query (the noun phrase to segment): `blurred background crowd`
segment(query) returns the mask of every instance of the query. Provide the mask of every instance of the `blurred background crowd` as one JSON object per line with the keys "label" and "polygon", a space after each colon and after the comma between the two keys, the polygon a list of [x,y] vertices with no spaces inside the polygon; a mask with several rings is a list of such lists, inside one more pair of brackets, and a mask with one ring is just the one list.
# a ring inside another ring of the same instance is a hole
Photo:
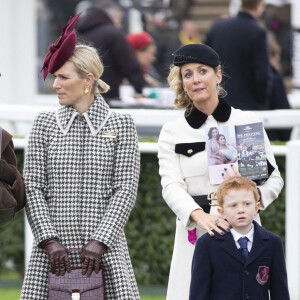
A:
{"label": "blurred background crowd", "polygon": [[[108,16],[114,26],[123,31],[125,35],[129,33],[145,32],[149,35],[145,41],[145,34],[135,37],[134,51],[141,53],[137,45],[145,50],[147,42],[152,44],[148,53],[138,60],[147,60],[144,66],[141,62],[143,75],[147,74],[151,78],[146,79],[146,84],[154,86],[166,86],[166,77],[170,63],[171,53],[181,45],[202,42],[214,21],[220,18],[227,18],[235,16],[239,11],[240,0],[216,0],[212,1],[204,0],[123,0],[116,1],[107,0],[38,0],[38,56],[41,63],[48,50],[48,45],[53,41],[69,18],[77,13],[93,7],[93,11],[101,9]],[[292,73],[291,60],[292,50],[291,27],[291,4],[286,0],[276,1],[266,1],[265,9],[259,21],[262,26],[268,31],[272,52],[275,58],[275,68],[283,77],[287,92],[292,88],[291,79]],[[91,31],[105,21],[99,19],[102,17],[94,13],[94,21],[84,22],[87,28],[77,28],[80,34],[88,36],[93,44],[98,43],[92,37]],[[38,90],[43,93],[51,93],[51,87],[48,89],[41,83]],[[117,49],[121,60],[125,64],[123,49]],[[127,77],[128,81],[135,86],[142,85]],[[104,60],[106,53],[100,53]],[[144,38],[142,42],[136,40]],[[125,72],[120,68],[119,72]],[[119,95],[115,93],[113,96]]]}
{"label": "blurred background crowd", "polygon": [[[172,58],[171,54],[181,45],[205,42],[208,33],[217,20],[233,18],[239,13],[240,0],[84,0],[35,0],[37,7],[37,57],[35,77],[32,79],[38,81],[36,94],[52,96],[53,92],[51,75],[47,77],[45,85],[42,76],[37,76],[49,47],[53,43],[70,17],[82,12],[75,29],[80,40],[84,40],[97,47],[104,64],[105,72],[102,79],[111,85],[111,94],[104,95],[106,101],[120,99],[122,87],[131,87],[130,92],[134,99],[147,98],[157,98],[157,92],[149,87],[168,90],[166,78]],[[138,283],[145,285],[166,285],[174,234],[173,217],[161,198],[161,186],[158,174],[157,155],[145,153],[142,158],[141,177],[137,205],[127,226],[126,233]],[[274,73],[276,82],[273,86],[280,88],[280,106],[287,109],[291,108],[286,97],[296,87],[293,81],[295,71],[292,67],[293,47],[293,37],[291,0],[266,0],[264,10],[258,21],[268,34],[269,64]],[[0,271],[12,267],[22,274],[24,269],[24,216],[19,214],[14,226],[0,233],[1,246],[0,253]],[[281,200],[262,216],[263,222],[270,229],[283,237],[285,229],[281,226],[285,221],[285,195],[283,191]],[[279,133],[269,132],[270,139],[275,140],[281,139],[285,141],[289,140],[290,131]],[[19,169],[22,170],[23,151],[18,150]],[[270,216],[279,212],[280,216],[275,224]],[[280,169],[284,171],[285,162],[282,156],[279,161]],[[26,95],[31,93],[21,91],[24,95],[19,101],[26,104]],[[18,69],[14,77],[21,73],[23,79],[28,76],[27,71],[22,73]],[[10,97],[15,90],[3,85],[8,93]],[[1,68],[2,82],[6,81],[4,69]],[[274,100],[267,109],[276,109]],[[144,238],[140,236],[140,228],[145,230]],[[53,95],[53,99],[57,104],[57,97]],[[29,86],[24,79],[24,85]],[[158,245],[156,249],[153,245]],[[139,251],[143,247],[143,252]]]}

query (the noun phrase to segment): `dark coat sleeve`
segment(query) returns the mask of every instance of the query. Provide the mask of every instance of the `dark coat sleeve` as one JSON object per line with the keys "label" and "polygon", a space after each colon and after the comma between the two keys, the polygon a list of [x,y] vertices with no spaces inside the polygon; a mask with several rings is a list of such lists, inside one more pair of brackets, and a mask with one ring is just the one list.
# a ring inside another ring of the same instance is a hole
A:
{"label": "dark coat sleeve", "polygon": [[270,295],[272,300],[281,300],[283,299],[288,300],[290,299],[289,295],[287,277],[287,273],[286,269],[284,253],[282,241],[279,237],[276,237],[274,242],[273,251],[272,265],[270,277]]}
{"label": "dark coat sleeve", "polygon": [[270,109],[290,109],[291,107],[289,103],[286,90],[284,84],[283,80],[280,74],[278,73],[273,69],[272,70],[272,87],[270,99]]}
{"label": "dark coat sleeve", "polygon": [[3,129],[2,132],[2,143],[1,158],[5,160],[8,164],[14,171],[15,175],[15,180],[11,188],[11,190],[14,196],[17,201],[17,206],[16,211],[18,211],[22,209],[25,205],[26,201],[25,192],[25,187],[23,178],[17,168],[17,161],[16,156],[14,151],[14,147],[12,139],[12,137],[8,132]]}
{"label": "dark coat sleeve", "polygon": [[192,270],[191,279],[189,300],[205,300],[210,299],[211,282],[212,274],[212,270],[210,262],[210,257],[209,252],[207,248],[207,241],[204,237],[200,237],[197,242],[194,253],[192,264]]}
{"label": "dark coat sleeve", "polygon": [[262,103],[266,102],[270,95],[272,86],[271,73],[271,69],[269,63],[268,54],[268,50],[266,32],[263,30],[257,32],[254,45],[253,51],[252,64],[253,68],[252,69],[254,76],[254,86],[256,90],[256,94],[258,98],[257,101]]}

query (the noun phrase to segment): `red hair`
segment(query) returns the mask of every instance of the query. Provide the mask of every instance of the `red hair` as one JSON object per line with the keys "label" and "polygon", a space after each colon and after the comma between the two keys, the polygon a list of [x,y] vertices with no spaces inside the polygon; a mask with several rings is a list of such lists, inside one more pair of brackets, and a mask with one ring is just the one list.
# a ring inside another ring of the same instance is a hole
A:
{"label": "red hair", "polygon": [[223,208],[224,202],[224,198],[229,191],[232,190],[239,190],[243,189],[248,191],[252,191],[255,199],[256,204],[257,203],[260,197],[258,192],[257,189],[256,183],[249,179],[250,178],[240,176],[232,177],[224,180],[219,186],[217,192],[217,197],[219,206]]}

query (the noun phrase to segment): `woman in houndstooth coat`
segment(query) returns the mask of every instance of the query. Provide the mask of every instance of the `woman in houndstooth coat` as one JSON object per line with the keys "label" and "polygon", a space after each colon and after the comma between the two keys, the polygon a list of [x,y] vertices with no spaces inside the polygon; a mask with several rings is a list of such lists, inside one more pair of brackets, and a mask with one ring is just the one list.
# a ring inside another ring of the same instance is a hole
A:
{"label": "woman in houndstooth coat", "polygon": [[[119,114],[111,111],[99,92],[105,92],[109,87],[99,79],[103,71],[103,67],[94,48],[82,45],[74,45],[71,55],[67,60],[52,69],[53,63],[48,63],[44,70],[54,74],[55,78],[53,86],[57,93],[61,107],[55,112],[44,112],[38,115],[34,122],[26,153],[24,174],[27,196],[26,212],[34,237],[34,242],[30,261],[22,288],[21,300],[48,300],[47,274],[50,270],[57,275],[62,275],[72,267],[82,267],[83,274],[89,275],[93,270],[97,272],[101,266],[104,275],[106,300],[129,300],[140,299],[129,255],[123,228],[135,203],[139,172],[139,156],[136,130],[131,116]],[[74,253],[68,254],[66,250],[71,248],[82,248],[82,254]]]}

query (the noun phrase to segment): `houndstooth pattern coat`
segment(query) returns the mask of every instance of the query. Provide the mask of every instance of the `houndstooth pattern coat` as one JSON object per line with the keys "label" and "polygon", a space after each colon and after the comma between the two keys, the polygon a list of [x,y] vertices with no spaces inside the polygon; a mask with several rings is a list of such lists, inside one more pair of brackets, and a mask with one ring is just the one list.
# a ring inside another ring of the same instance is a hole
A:
{"label": "houndstooth pattern coat", "polygon": [[[70,106],[61,107],[57,112],[46,112],[39,114],[34,122],[30,136],[25,161],[24,174],[27,196],[26,212],[35,239],[29,264],[25,277],[22,289],[21,300],[48,300],[47,276],[50,266],[45,250],[39,249],[37,245],[45,239],[57,237],[66,248],[83,248],[86,243],[93,239],[103,242],[108,248],[101,258],[101,264],[104,274],[106,293],[106,300],[131,300],[140,299],[129,255],[125,236],[123,228],[135,203],[139,172],[139,157],[138,144],[135,126],[131,116],[119,114],[111,111],[101,95],[97,95],[91,107],[82,116]],[[80,254],[70,254],[71,267],[81,267]]]}

